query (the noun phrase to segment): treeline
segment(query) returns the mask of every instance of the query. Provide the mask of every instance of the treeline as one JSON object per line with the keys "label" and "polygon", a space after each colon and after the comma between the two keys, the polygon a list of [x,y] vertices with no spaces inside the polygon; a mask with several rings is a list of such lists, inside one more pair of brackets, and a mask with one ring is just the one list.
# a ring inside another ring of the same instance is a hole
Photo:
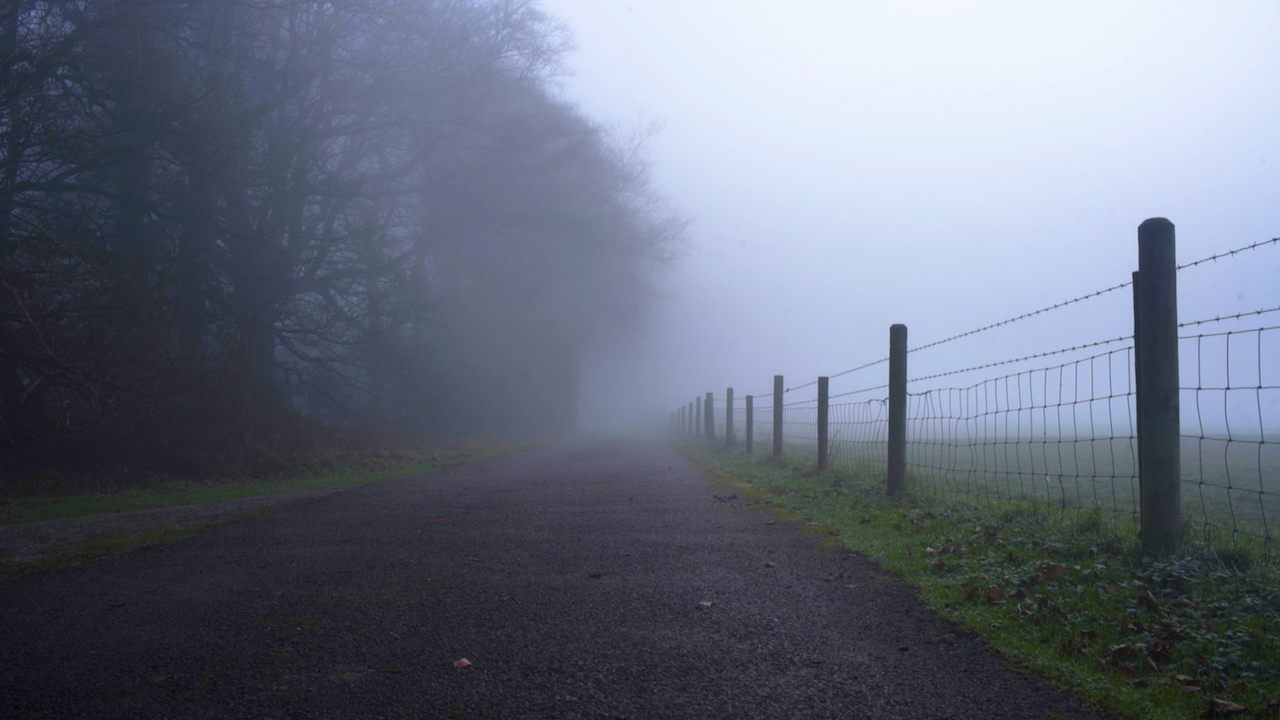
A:
{"label": "treeline", "polygon": [[130,468],[193,472],[240,461],[255,444],[296,444],[337,432],[349,436],[567,430],[574,424],[579,366],[592,333],[632,323],[642,312],[655,271],[668,263],[686,225],[649,186],[637,136],[618,138],[557,97],[554,83],[568,35],[527,0],[7,0],[0,8],[0,461],[4,467]]}

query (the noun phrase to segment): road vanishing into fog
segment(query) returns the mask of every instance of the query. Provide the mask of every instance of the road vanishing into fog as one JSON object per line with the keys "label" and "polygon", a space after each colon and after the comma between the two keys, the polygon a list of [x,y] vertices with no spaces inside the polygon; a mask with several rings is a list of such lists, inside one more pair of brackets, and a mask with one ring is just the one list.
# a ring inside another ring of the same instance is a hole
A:
{"label": "road vanishing into fog", "polygon": [[290,504],[173,542],[75,568],[31,576],[0,585],[0,717],[98,718],[718,718],[1102,718],[1088,706],[1026,672],[1020,672],[917,602],[913,591],[813,528],[778,519],[772,510],[712,481],[657,442],[584,440],[531,449],[442,473],[381,483]]}

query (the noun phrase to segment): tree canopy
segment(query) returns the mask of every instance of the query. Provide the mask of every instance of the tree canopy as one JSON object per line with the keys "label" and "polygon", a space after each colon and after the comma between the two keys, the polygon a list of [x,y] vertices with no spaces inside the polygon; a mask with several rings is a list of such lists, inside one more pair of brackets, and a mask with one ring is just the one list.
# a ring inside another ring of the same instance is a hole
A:
{"label": "tree canopy", "polygon": [[671,262],[686,223],[649,184],[641,137],[612,134],[557,95],[555,81],[569,35],[529,0],[11,0],[0,13],[0,452],[8,464],[64,462],[86,466],[203,467],[235,458],[248,444],[331,429],[409,432],[563,431],[573,426],[581,355],[592,334],[638,321],[656,272]]}

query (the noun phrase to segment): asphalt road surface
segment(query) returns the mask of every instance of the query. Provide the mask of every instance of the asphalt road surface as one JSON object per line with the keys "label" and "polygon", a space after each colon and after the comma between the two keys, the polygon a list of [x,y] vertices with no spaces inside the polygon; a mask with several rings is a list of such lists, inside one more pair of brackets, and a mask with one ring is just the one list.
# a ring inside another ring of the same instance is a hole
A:
{"label": "asphalt road surface", "polygon": [[814,529],[775,519],[772,509],[716,485],[660,444],[628,441],[580,441],[533,449],[443,473],[382,483],[283,506],[170,544],[0,585],[0,716],[67,718],[718,718],[1100,718],[1105,716],[1028,673],[1018,671],[918,602],[912,590]]}

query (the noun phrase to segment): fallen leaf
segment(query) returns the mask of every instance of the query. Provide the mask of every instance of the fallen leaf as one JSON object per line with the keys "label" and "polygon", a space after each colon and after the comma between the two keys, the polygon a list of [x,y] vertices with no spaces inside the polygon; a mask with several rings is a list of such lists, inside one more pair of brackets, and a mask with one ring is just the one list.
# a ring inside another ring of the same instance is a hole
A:
{"label": "fallen leaf", "polygon": [[776,520],[771,520],[766,522],[766,525],[772,525],[776,524]]}
{"label": "fallen leaf", "polygon": [[814,521],[816,522],[809,522],[805,524],[808,526],[818,526],[822,523]]}
{"label": "fallen leaf", "polygon": [[926,546],[925,553],[925,554],[930,555],[935,554],[936,551],[930,546]]}
{"label": "fallen leaf", "polygon": [[941,570],[945,568],[945,564],[942,560],[938,560],[931,564],[936,569]]}
{"label": "fallen leaf", "polygon": [[468,659],[463,658],[453,662],[454,667],[459,668],[463,668],[471,666],[472,664]]}
{"label": "fallen leaf", "polygon": [[1133,654],[1134,648],[1124,644],[1113,647],[1104,654],[1104,657],[1111,659],[1119,659],[1128,657]]}
{"label": "fallen leaf", "polygon": [[765,562],[763,567],[770,568],[776,568],[778,564],[771,562]]}
{"label": "fallen leaf", "polygon": [[966,602],[972,599],[976,599],[981,595],[981,591],[977,586],[967,588],[964,600]]}
{"label": "fallen leaf", "polygon": [[987,601],[993,603],[1003,599],[1004,597],[1004,591],[998,587],[993,587],[984,594]]}
{"label": "fallen leaf", "polygon": [[699,605],[703,607],[712,607],[717,603],[714,601],[703,600],[705,601],[699,601]]}
{"label": "fallen leaf", "polygon": [[1241,681],[1235,684],[1232,688],[1233,693],[1238,695],[1246,693],[1248,690],[1248,686],[1245,682]]}
{"label": "fallen leaf", "polygon": [[1184,686],[1178,691],[1185,694],[1196,694],[1202,691],[1202,688],[1195,686]]}
{"label": "fallen leaf", "polygon": [[1209,707],[1200,715],[1201,718],[1220,717],[1245,713],[1249,710],[1245,707],[1229,701],[1218,698],[1211,699]]}
{"label": "fallen leaf", "polygon": [[1133,663],[1119,664],[1116,667],[1117,672],[1128,682],[1133,682],[1135,678],[1135,672],[1137,668],[1137,665]]}
{"label": "fallen leaf", "polygon": [[1044,574],[1045,578],[1050,579],[1062,579],[1065,575],[1065,566],[1058,564],[1053,565],[1045,569]]}
{"label": "fallen leaf", "polygon": [[1139,604],[1153,614],[1161,614],[1163,609],[1153,594],[1148,589],[1138,598]]}

